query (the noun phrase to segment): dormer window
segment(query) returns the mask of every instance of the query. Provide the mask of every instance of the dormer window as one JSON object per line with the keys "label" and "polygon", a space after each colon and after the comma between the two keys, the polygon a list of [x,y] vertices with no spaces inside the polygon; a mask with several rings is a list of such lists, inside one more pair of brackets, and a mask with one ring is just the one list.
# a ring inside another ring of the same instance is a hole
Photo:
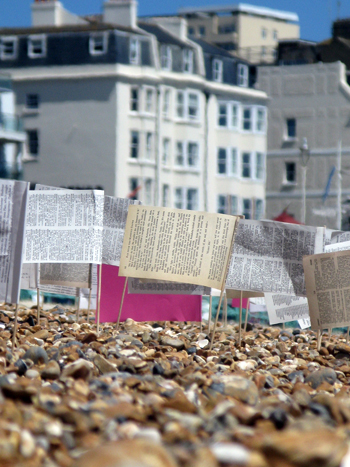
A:
{"label": "dormer window", "polygon": [[28,37],[28,56],[31,58],[36,58],[45,57],[46,55],[46,36],[44,35],[33,35]]}
{"label": "dormer window", "polygon": [[217,82],[222,82],[223,78],[223,63],[221,60],[215,59],[213,61],[213,80]]}
{"label": "dormer window", "polygon": [[167,70],[171,71],[172,67],[172,51],[170,46],[166,45],[162,45],[160,49],[161,61],[161,67],[163,70]]}
{"label": "dormer window", "polygon": [[184,49],[183,52],[183,72],[188,73],[193,73],[193,51],[189,49]]}
{"label": "dormer window", "polygon": [[0,56],[1,60],[9,60],[17,58],[18,41],[17,37],[11,37],[7,36],[9,37],[3,37],[1,38],[0,47]]}
{"label": "dormer window", "polygon": [[238,86],[244,87],[248,87],[248,66],[244,64],[239,64],[238,67]]}
{"label": "dormer window", "polygon": [[130,38],[130,52],[129,50],[130,56],[129,55],[130,60],[130,64],[139,64],[140,58],[140,42],[138,38],[132,38],[134,37]]}
{"label": "dormer window", "polygon": [[107,40],[108,38],[106,33],[102,33],[100,34],[96,34],[90,35],[89,42],[89,51],[91,55],[101,55],[106,53],[107,51]]}

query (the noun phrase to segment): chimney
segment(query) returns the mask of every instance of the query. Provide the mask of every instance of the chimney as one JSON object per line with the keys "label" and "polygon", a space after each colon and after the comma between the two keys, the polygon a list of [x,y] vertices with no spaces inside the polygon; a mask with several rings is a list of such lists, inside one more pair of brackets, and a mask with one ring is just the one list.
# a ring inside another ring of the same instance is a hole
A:
{"label": "chimney", "polygon": [[152,20],[160,25],[171,33],[177,37],[182,40],[187,40],[187,30],[188,24],[186,18],[177,17],[153,17]]}
{"label": "chimney", "polygon": [[109,0],[104,3],[104,7],[103,18],[104,23],[108,23],[115,24],[135,29],[137,26],[137,10],[138,2],[135,0]]}
{"label": "chimney", "polygon": [[78,16],[70,12],[65,9],[60,1],[56,0],[37,0],[31,5],[32,15],[32,27],[41,26],[58,26],[67,25],[86,24],[87,22]]}

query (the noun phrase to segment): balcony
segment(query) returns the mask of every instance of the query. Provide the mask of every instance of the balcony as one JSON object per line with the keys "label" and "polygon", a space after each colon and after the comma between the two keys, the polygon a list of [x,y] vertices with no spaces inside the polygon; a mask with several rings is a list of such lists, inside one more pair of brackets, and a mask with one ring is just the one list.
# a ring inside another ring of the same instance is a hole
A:
{"label": "balcony", "polygon": [[16,115],[10,114],[0,113],[0,143],[12,143],[25,142],[26,138],[26,133],[24,132],[22,119]]}

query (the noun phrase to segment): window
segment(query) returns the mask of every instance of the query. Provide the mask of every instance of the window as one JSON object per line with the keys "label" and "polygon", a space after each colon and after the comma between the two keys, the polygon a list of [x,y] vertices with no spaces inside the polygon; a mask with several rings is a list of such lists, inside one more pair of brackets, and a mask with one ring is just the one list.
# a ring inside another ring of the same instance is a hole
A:
{"label": "window", "polygon": [[198,120],[199,114],[199,98],[198,94],[190,93],[188,95],[188,116],[190,120]]}
{"label": "window", "polygon": [[152,188],[153,184],[152,179],[146,179],[144,183],[144,203],[147,205],[152,205],[153,203]]}
{"label": "window", "polygon": [[186,209],[191,210],[197,210],[198,208],[198,191],[199,190],[190,188],[188,189],[187,190],[187,204]]}
{"label": "window", "polygon": [[38,109],[39,107],[39,95],[37,94],[26,94],[26,108],[29,109]]}
{"label": "window", "polygon": [[296,119],[294,118],[290,118],[286,120],[287,132],[287,138],[296,138],[297,134],[296,123]]}
{"label": "window", "polygon": [[231,107],[231,124],[232,128],[238,128],[239,122],[239,109],[238,104],[232,104]]}
{"label": "window", "polygon": [[187,163],[189,167],[197,167],[198,165],[198,155],[199,151],[198,144],[193,142],[189,142],[187,148]]}
{"label": "window", "polygon": [[273,30],[273,38],[274,40],[278,40],[278,31],[277,30]]}
{"label": "window", "polygon": [[242,214],[245,216],[245,219],[251,219],[252,217],[252,201],[249,199],[243,199],[243,210]]}
{"label": "window", "polygon": [[195,31],[194,32],[194,28],[193,27],[189,27],[188,30],[188,35],[193,36]]}
{"label": "window", "polygon": [[153,113],[154,109],[154,94],[153,89],[146,88],[145,99],[145,112],[149,113]]}
{"label": "window", "polygon": [[255,202],[255,211],[254,216],[255,220],[260,220],[263,216],[264,211],[263,206],[263,200],[261,199],[256,199]]}
{"label": "window", "polygon": [[218,195],[218,205],[217,212],[220,214],[227,214],[227,196],[225,195]]}
{"label": "window", "polygon": [[175,189],[175,208],[180,209],[184,209],[184,189],[180,187]]}
{"label": "window", "polygon": [[296,183],[296,163],[294,162],[286,162],[285,165],[285,179],[287,183]]}
{"label": "window", "polygon": [[153,135],[151,132],[147,132],[146,135],[146,148],[145,157],[147,160],[151,160],[152,159],[153,141]]}
{"label": "window", "polygon": [[252,112],[250,107],[244,107],[243,110],[243,116],[242,127],[244,131],[251,131],[252,127]]}
{"label": "window", "polygon": [[170,194],[170,189],[169,185],[165,184],[164,184],[162,188],[162,206],[165,207],[170,207],[170,198],[169,200]]}
{"label": "window", "polygon": [[248,85],[248,66],[244,64],[238,64],[238,86],[247,87]]}
{"label": "window", "polygon": [[170,139],[166,138],[163,138],[163,147],[162,160],[162,164],[166,166],[170,164]]}
{"label": "window", "polygon": [[262,46],[261,49],[261,57],[264,58],[266,57],[267,51],[265,46]]}
{"label": "window", "polygon": [[218,148],[217,161],[217,173],[220,174],[227,174],[227,155],[226,148]]}
{"label": "window", "polygon": [[265,161],[264,154],[259,152],[256,153],[255,168],[255,178],[259,180],[263,180],[264,179],[265,167]]}
{"label": "window", "polygon": [[131,131],[131,138],[130,153],[130,157],[134,159],[137,159],[139,155],[139,132],[137,131]]}
{"label": "window", "polygon": [[199,26],[198,31],[200,37],[201,37],[205,36],[206,32],[206,30],[205,26]]}
{"label": "window", "polygon": [[222,82],[223,78],[223,63],[221,60],[215,59],[213,61],[213,80],[217,82]]}
{"label": "window", "polygon": [[9,37],[2,37],[0,43],[0,56],[1,60],[5,60],[14,59],[17,57],[18,44],[18,40],[17,37],[13,37],[7,36]]}
{"label": "window", "polygon": [[90,36],[89,41],[89,51],[91,55],[101,55],[106,53],[107,51],[107,45],[108,37],[106,33],[102,33],[98,34],[94,34]]}
{"label": "window", "polygon": [[256,120],[256,131],[258,132],[265,133],[266,131],[266,112],[265,108],[261,107],[258,107],[257,109]]}
{"label": "window", "polygon": [[189,49],[184,49],[183,52],[183,72],[188,73],[193,73],[193,51]]}
{"label": "window", "polygon": [[177,91],[176,100],[176,114],[178,118],[184,118],[185,116],[185,96],[183,91]]}
{"label": "window", "polygon": [[243,153],[242,156],[242,177],[245,178],[251,178],[251,154],[249,153]]}
{"label": "window", "polygon": [[219,102],[218,109],[218,124],[219,126],[226,127],[227,125],[227,105],[222,103],[220,104]]}
{"label": "window", "polygon": [[34,36],[29,36],[28,41],[28,56],[31,58],[37,58],[44,57],[46,54],[46,36],[42,35],[32,35]]}
{"label": "window", "polygon": [[170,108],[170,89],[166,89],[164,92],[163,105],[162,111],[164,119],[165,118],[169,118]]}
{"label": "window", "polygon": [[261,36],[264,40],[267,36],[267,30],[266,28],[262,28],[261,31]]}
{"label": "window", "polygon": [[139,89],[137,88],[131,88],[130,93],[130,110],[134,112],[137,112],[139,109]]}
{"label": "window", "polygon": [[175,165],[180,166],[184,166],[185,161],[184,156],[184,144],[182,141],[178,141],[176,144],[176,152],[175,161]]}
{"label": "window", "polygon": [[238,200],[236,196],[230,195],[218,195],[218,205],[217,212],[223,214],[227,214],[232,215],[237,214],[238,208]]}
{"label": "window", "polygon": [[134,200],[138,200],[138,193],[140,189],[140,187],[139,182],[137,178],[130,178],[129,182],[130,192],[128,196],[129,199]]}
{"label": "window", "polygon": [[39,154],[39,137],[38,130],[34,129],[32,130],[28,130],[26,131],[28,144],[29,154],[33,156],[38,156]]}
{"label": "window", "polygon": [[135,38],[130,38],[130,47],[129,54],[130,64],[139,64],[140,52],[140,43],[139,39]]}
{"label": "window", "polygon": [[231,151],[231,174],[236,175],[238,175],[238,153],[236,148],[232,148]]}
{"label": "window", "polygon": [[170,71],[172,68],[172,50],[170,46],[166,45],[162,45],[160,48],[161,62],[161,67],[162,69]]}
{"label": "window", "polygon": [[218,29],[218,33],[221,34],[226,34],[237,31],[234,23],[230,23],[232,24],[227,24],[219,26]]}

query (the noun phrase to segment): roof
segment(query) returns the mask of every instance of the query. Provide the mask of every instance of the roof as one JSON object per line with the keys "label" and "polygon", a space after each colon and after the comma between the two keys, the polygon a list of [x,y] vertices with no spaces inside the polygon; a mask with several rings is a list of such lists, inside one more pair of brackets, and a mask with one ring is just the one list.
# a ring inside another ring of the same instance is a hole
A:
{"label": "roof", "polygon": [[[202,39],[192,37],[191,40],[199,45],[202,49],[204,53],[207,53],[213,55],[219,55],[223,57],[226,57],[237,61],[238,57],[236,57],[224,49],[218,46],[216,46],[211,43],[207,42]],[[246,61],[243,59],[238,59],[241,61]]]}
{"label": "roof", "polygon": [[236,13],[240,12],[260,16],[268,17],[285,21],[299,22],[299,18],[297,14],[292,12],[285,11],[273,9],[265,7],[260,7],[247,4],[238,4],[234,5],[232,4],[230,5],[219,5],[196,7],[184,7],[179,9],[178,12],[181,15],[187,14],[206,13],[210,14],[221,13]]}
{"label": "roof", "polygon": [[99,31],[114,30],[118,30],[128,32],[135,34],[142,34],[142,31],[128,27],[122,26],[116,24],[100,23],[96,22],[92,22],[88,24],[78,25],[48,26],[27,27],[15,28],[0,28],[0,35],[19,35],[38,34],[59,33],[80,32]]}
{"label": "roof", "polygon": [[146,31],[146,32],[156,36],[157,40],[161,43],[176,45],[182,47],[185,45],[189,47],[188,42],[183,41],[174,35],[168,32],[161,26],[155,23],[143,21],[138,21],[138,26]]}

